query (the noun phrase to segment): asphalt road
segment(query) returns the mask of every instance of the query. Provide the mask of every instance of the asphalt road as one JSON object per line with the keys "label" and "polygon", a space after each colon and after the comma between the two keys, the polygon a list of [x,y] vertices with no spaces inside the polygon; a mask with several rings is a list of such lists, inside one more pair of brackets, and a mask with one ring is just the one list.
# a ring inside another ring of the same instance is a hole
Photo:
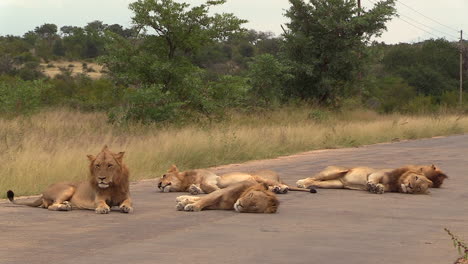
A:
{"label": "asphalt road", "polygon": [[97,215],[92,211],[50,212],[46,210],[13,205],[0,200],[0,263],[59,263],[63,264],[80,263],[248,263],[360,263],[453,263],[458,253],[443,228],[447,227],[468,242],[468,176],[468,135],[456,136],[368,146],[358,148],[316,151],[281,158],[220,167],[213,170],[220,173],[232,171],[247,171],[259,169],[273,169],[279,171],[287,183],[294,184],[296,180],[312,175],[328,165],[388,167],[395,167],[407,164],[436,164],[448,174],[450,178],[441,189],[432,189],[431,195],[414,195],[391,193],[379,195],[349,190],[321,190],[316,194],[292,192],[280,196],[281,205],[277,214],[241,214],[230,211],[179,212],[175,210],[175,197],[181,193],[161,193],[156,191],[154,180],[132,183],[131,190],[134,199],[135,213],[127,215],[115,211],[107,215]]}

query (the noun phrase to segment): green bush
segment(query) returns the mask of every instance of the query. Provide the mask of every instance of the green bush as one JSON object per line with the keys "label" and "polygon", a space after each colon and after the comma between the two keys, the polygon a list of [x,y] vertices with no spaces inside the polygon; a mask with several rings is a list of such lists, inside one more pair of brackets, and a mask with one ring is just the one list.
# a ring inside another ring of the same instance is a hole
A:
{"label": "green bush", "polygon": [[8,82],[4,81],[0,81],[0,112],[4,114],[12,115],[29,114],[37,110],[40,106],[40,97],[41,91],[48,89],[48,84],[42,81],[25,81],[17,79],[17,80]]}
{"label": "green bush", "polygon": [[250,93],[252,97],[253,104],[260,106],[268,106],[277,105],[282,97],[283,89],[283,84],[293,76],[288,73],[289,69],[271,54],[263,54],[254,58],[253,62],[249,64],[249,70],[248,77],[250,78],[251,88]]}
{"label": "green bush", "polygon": [[177,118],[178,110],[184,103],[174,101],[170,94],[162,91],[161,86],[153,85],[144,87],[138,88],[130,88],[125,91],[124,98],[124,106],[111,109],[108,113],[109,121],[113,123],[121,123],[127,121],[136,121],[144,123],[157,122],[162,122]]}

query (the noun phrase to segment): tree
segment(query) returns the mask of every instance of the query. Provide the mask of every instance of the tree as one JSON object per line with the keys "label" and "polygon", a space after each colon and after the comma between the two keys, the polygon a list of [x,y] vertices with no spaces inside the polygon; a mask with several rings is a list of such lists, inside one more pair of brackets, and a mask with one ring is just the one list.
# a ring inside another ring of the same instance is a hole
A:
{"label": "tree", "polygon": [[239,27],[247,21],[238,18],[231,14],[218,14],[210,15],[209,11],[211,7],[223,4],[226,0],[208,1],[198,6],[191,7],[186,3],[181,3],[171,0],[139,0],[129,5],[134,14],[132,21],[140,31],[138,37],[127,39],[108,30],[107,35],[108,39],[106,49],[107,53],[101,60],[109,70],[112,77],[117,81],[126,85],[134,85],[138,87],[156,87],[166,96],[176,102],[185,102],[184,106],[191,108],[204,113],[208,112],[205,106],[210,99],[206,87],[207,82],[204,78],[205,72],[195,64],[195,60],[202,47],[218,42],[243,30]]}
{"label": "tree", "polygon": [[389,47],[382,60],[382,63],[386,72],[392,74],[400,76],[410,85],[416,88],[418,94],[441,96],[444,92],[457,90],[458,86],[459,70],[459,63],[458,59],[459,55],[458,47],[446,40],[442,39],[435,40],[431,39],[423,42],[411,45],[407,44],[400,44]]}
{"label": "tree", "polygon": [[202,46],[227,37],[240,30],[240,26],[247,21],[240,19],[229,13],[217,14],[211,16],[208,14],[210,7],[224,4],[227,0],[211,0],[202,5],[193,7],[189,9],[190,5],[186,3],[179,3],[172,0],[139,0],[130,4],[130,8],[134,13],[133,22],[138,26],[142,28],[150,28],[154,31],[156,36],[160,37],[163,41],[165,53],[168,59],[172,59],[177,55],[176,52],[180,52],[184,55],[191,56],[199,50]]}
{"label": "tree", "polygon": [[45,23],[47,24],[44,24],[35,28],[34,32],[42,38],[45,39],[50,39],[56,36],[57,31],[57,27],[55,24],[51,24]]}
{"label": "tree", "polygon": [[[108,34],[108,44],[107,49],[112,55],[102,57],[113,76],[126,76],[122,81],[135,84],[142,83],[162,83],[163,90],[169,90],[176,86],[183,76],[193,65],[194,58],[200,50],[203,47],[241,31],[240,25],[246,21],[237,18],[231,14],[216,14],[211,17],[208,13],[210,7],[222,4],[226,1],[208,1],[204,4],[190,8],[189,4],[176,2],[172,0],[140,0],[129,5],[129,7],[134,13],[133,21],[136,27],[141,31],[137,39],[126,40],[117,34]],[[133,54],[132,58],[128,58],[127,54]],[[139,73],[135,73],[135,67],[139,69]],[[132,63],[131,67],[122,65]],[[133,78],[129,76],[137,76],[140,78]]]}
{"label": "tree", "polygon": [[266,106],[276,104],[282,96],[283,83],[292,77],[292,76],[288,74],[289,69],[271,54],[263,54],[254,58],[253,62],[249,63],[248,76],[249,76],[252,88],[250,91],[256,103],[257,104]]}
{"label": "tree", "polygon": [[385,28],[385,24],[395,13],[394,0],[383,0],[377,3],[374,8],[367,10],[359,9],[354,0],[311,0],[307,3],[303,0],[290,0],[291,6],[286,15],[290,20],[283,35],[285,39],[283,51],[291,66],[294,79],[285,91],[288,96],[304,99],[314,99],[323,104],[332,103],[347,91],[342,87],[347,87],[354,82],[365,58],[365,47],[369,42],[372,36],[379,36]]}

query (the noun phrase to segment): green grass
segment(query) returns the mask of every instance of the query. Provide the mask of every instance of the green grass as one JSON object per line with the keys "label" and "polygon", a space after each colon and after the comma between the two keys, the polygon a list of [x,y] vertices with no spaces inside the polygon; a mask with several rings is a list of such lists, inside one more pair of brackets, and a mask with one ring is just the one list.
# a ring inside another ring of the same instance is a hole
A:
{"label": "green grass", "polygon": [[450,114],[427,116],[381,115],[370,111],[361,110],[333,113],[321,110],[300,107],[253,114],[231,114],[225,121],[184,126],[170,126],[160,127],[153,125],[132,124],[125,127],[108,124],[104,113],[83,113],[61,109],[44,111],[29,117],[20,117],[13,119],[0,119],[0,158],[1,162],[0,177],[0,197],[4,197],[7,190],[12,189],[19,195],[38,194],[49,184],[59,181],[77,181],[86,179],[88,161],[85,154],[97,154],[104,144],[108,144],[112,151],[126,151],[124,159],[131,172],[131,180],[135,180],[158,177],[172,164],[176,164],[183,169],[200,168],[249,160],[269,158],[317,149],[345,147],[351,147],[400,139],[411,139],[463,133],[468,131],[468,117]]}

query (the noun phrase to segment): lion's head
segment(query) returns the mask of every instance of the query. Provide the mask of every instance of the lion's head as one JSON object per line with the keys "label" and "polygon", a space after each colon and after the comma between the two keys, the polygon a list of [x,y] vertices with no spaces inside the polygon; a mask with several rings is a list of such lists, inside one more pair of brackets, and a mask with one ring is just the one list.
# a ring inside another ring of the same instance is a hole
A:
{"label": "lion's head", "polygon": [[234,209],[238,212],[245,213],[276,213],[279,205],[279,201],[275,195],[275,194],[268,190],[268,186],[261,184],[257,184],[250,187],[244,191],[234,205]]}
{"label": "lion's head", "polygon": [[401,188],[402,192],[406,193],[415,194],[425,194],[429,193],[428,189],[433,185],[432,181],[431,181],[426,177],[422,174],[416,171],[406,171],[401,177]]}
{"label": "lion's head", "polygon": [[434,165],[424,165],[422,166],[418,166],[419,171],[424,174],[427,178],[433,182],[433,186],[434,188],[438,188],[442,185],[444,180],[448,178],[448,176],[444,173],[437,167]]}
{"label": "lion's head", "polygon": [[174,192],[183,191],[182,189],[182,185],[183,175],[181,175],[176,165],[172,165],[170,169],[166,173],[161,176],[159,180],[158,187],[162,192]]}
{"label": "lion's head", "polygon": [[113,186],[119,186],[126,183],[128,184],[128,172],[123,162],[124,152],[120,152],[116,154],[111,152],[106,145],[97,156],[87,155],[87,156],[90,161],[90,169],[91,181],[93,185],[99,189],[106,189]]}

